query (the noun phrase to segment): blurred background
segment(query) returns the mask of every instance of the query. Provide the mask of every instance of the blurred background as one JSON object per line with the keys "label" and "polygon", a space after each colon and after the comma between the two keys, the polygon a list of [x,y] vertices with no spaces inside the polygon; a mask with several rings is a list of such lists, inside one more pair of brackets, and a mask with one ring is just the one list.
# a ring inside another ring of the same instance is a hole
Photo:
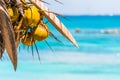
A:
{"label": "blurred background", "polygon": [[[3,80],[56,80],[107,80],[119,80],[120,78],[120,44],[120,36],[119,32],[120,28],[120,4],[119,6],[120,1],[118,0],[83,0],[58,0],[61,2],[57,2],[53,0],[46,0],[46,2],[50,4],[44,4],[47,6],[54,12],[61,14],[63,16],[58,16],[62,23],[63,22],[73,35],[79,45],[79,48],[74,47],[68,40],[63,37],[49,22],[48,25],[50,30],[55,36],[60,41],[56,41],[53,37],[48,37],[46,41],[40,42],[36,42],[37,47],[39,51],[40,59],[40,61],[39,61],[37,53],[35,46],[33,46],[34,54],[32,57],[32,53],[31,48],[26,47],[22,44],[19,45],[18,52],[18,58],[19,56],[17,70],[16,72],[14,71],[11,63],[8,58],[6,54],[5,54],[3,59],[0,62],[0,79]],[[45,21],[47,21],[46,18]]]}

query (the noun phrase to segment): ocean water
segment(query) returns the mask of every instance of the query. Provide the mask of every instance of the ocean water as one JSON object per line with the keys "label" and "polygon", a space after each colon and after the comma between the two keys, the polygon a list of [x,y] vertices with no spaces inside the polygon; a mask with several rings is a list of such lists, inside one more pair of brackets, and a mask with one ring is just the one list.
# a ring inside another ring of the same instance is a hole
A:
{"label": "ocean water", "polygon": [[[118,34],[107,34],[101,33],[101,30],[116,29],[120,29],[120,16],[65,16],[65,18],[59,17],[59,18],[67,27],[73,35],[79,45],[79,48],[74,47],[70,42],[66,39],[49,23],[48,23],[50,30],[60,41],[61,42],[57,41],[51,37],[47,37],[49,38],[45,41],[41,42],[36,42],[37,47],[39,51],[40,59],[40,61],[39,61],[35,46],[33,46],[34,56],[32,56],[32,53],[31,48],[26,47],[22,44],[21,43],[18,49],[18,64],[16,73],[13,69],[13,67],[6,54],[5,54],[3,58],[0,62],[0,80],[120,80],[120,35]],[[77,29],[81,29],[79,33],[75,33]]]}

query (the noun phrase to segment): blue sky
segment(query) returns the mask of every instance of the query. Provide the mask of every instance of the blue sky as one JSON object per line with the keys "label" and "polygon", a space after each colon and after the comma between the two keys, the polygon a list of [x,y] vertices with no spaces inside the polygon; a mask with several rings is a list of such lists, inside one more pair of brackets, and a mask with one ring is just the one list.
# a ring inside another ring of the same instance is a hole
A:
{"label": "blue sky", "polygon": [[48,5],[50,9],[54,11],[62,14],[71,15],[120,15],[120,0],[58,0],[60,1],[65,5],[62,5],[58,3],[57,3],[53,0],[44,0],[50,3],[52,4],[50,5]]}

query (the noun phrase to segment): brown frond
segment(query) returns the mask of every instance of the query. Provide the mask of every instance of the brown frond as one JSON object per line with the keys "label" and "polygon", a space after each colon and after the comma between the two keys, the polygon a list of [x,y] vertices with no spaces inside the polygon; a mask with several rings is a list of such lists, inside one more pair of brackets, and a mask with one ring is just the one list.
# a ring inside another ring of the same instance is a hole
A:
{"label": "brown frond", "polygon": [[0,60],[2,58],[5,48],[5,43],[1,34],[0,32]]}
{"label": "brown frond", "polygon": [[49,32],[49,35],[57,41],[63,43],[51,32]]}
{"label": "brown frond", "polygon": [[36,42],[35,45],[34,43],[35,47],[38,57],[38,58],[40,62],[40,57],[38,48],[37,47]]}
{"label": "brown frond", "polygon": [[17,55],[15,43],[15,38],[13,30],[13,25],[12,27],[11,21],[9,16],[5,5],[4,0],[0,0],[0,24],[2,36],[5,42],[5,47],[7,51],[11,61],[13,63],[14,69],[15,70],[16,70],[17,64]]}
{"label": "brown frond", "polygon": [[63,5],[63,3],[58,0],[53,0],[55,1]]}
{"label": "brown frond", "polygon": [[[31,3],[35,5],[33,6],[36,6],[38,9],[43,10],[43,13],[47,19],[51,22],[51,25],[52,23],[54,27],[64,36],[70,41],[77,47],[79,47],[75,40],[70,32],[65,26],[61,21],[60,23],[60,21],[56,16],[54,13],[47,13],[50,11],[45,5],[44,7],[44,5],[41,1],[37,0],[30,0]],[[47,12],[45,11],[49,11]]]}

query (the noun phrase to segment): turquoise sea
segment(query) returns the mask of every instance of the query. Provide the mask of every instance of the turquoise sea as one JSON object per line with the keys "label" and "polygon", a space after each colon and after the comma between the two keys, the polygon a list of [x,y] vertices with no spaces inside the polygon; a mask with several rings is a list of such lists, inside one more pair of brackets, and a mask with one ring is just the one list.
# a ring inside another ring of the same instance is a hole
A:
{"label": "turquoise sea", "polygon": [[[48,44],[47,45],[45,41],[41,42],[37,42],[36,44],[39,51],[40,58],[39,62],[38,57],[36,51],[35,46],[33,46],[34,58],[32,55],[31,47],[26,47],[20,43],[20,47],[18,49],[18,64],[17,71],[15,72],[11,63],[8,58],[6,54],[5,54],[3,58],[0,62],[0,80],[120,80],[120,34],[107,34],[101,33],[101,30],[116,29],[120,29],[120,16],[65,16],[65,18],[59,17],[60,19],[67,27],[71,32],[75,38],[79,45],[79,48],[74,47],[71,43],[60,34],[50,23],[48,24],[52,33],[61,41],[59,42],[57,41],[51,37],[50,37],[46,40]],[[79,33],[75,33],[77,29],[81,29]]]}

